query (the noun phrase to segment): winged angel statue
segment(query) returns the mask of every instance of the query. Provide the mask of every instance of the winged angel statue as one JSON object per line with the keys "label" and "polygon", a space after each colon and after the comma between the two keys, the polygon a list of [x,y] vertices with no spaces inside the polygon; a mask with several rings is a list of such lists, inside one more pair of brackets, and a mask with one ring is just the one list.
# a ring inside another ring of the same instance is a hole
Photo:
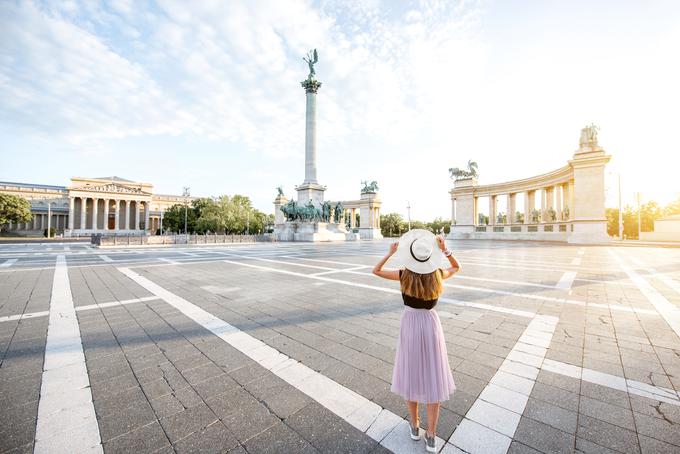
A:
{"label": "winged angel statue", "polygon": [[307,63],[309,67],[309,71],[308,80],[312,80],[315,79],[315,71],[314,66],[318,61],[318,54],[316,49],[314,49],[309,51],[303,59]]}

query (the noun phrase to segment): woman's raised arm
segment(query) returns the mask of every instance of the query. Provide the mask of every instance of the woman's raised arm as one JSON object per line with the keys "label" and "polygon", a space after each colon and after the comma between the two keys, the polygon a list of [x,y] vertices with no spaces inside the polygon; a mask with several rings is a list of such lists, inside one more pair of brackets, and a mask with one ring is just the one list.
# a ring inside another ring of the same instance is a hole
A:
{"label": "woman's raised arm", "polygon": [[[461,267],[460,264],[450,251],[446,247],[444,237],[440,235],[436,237],[436,239],[441,251],[442,251],[449,261],[450,267],[442,270],[442,278],[446,279],[450,277],[459,271]],[[448,251],[448,256],[446,255]]]}
{"label": "woman's raised arm", "polygon": [[382,270],[383,266],[396,251],[398,246],[398,242],[396,242],[391,244],[388,252],[375,266],[372,271],[375,275],[383,278],[391,280],[399,280],[399,270]]}

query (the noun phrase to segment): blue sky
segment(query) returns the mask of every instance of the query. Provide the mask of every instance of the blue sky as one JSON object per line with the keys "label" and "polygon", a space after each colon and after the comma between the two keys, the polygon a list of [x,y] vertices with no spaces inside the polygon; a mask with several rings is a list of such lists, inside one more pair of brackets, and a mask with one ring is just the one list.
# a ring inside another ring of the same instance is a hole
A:
{"label": "blue sky", "polygon": [[[304,92],[299,84],[308,70],[301,58],[312,47],[319,48],[318,78],[324,83],[318,94],[318,176],[331,200],[357,199],[362,179],[379,181],[384,212],[406,213],[407,200],[412,206],[412,218],[427,220],[450,215],[448,167],[462,167],[470,158],[479,162],[480,184],[523,178],[563,166],[577,148],[580,128],[593,121],[601,127],[600,142],[613,157],[608,170],[622,174],[624,200],[632,200],[634,190],[665,203],[679,194],[676,172],[680,143],[677,129],[680,100],[680,3],[671,1],[639,2],[478,1],[449,2],[343,1],[196,1],[117,1],[0,2],[0,180],[67,185],[71,176],[115,176],[154,183],[155,193],[181,193],[182,186],[190,186],[194,195],[247,194],[262,211],[271,212],[278,184],[289,197],[304,178]],[[614,204],[614,178],[608,177],[608,203]]]}

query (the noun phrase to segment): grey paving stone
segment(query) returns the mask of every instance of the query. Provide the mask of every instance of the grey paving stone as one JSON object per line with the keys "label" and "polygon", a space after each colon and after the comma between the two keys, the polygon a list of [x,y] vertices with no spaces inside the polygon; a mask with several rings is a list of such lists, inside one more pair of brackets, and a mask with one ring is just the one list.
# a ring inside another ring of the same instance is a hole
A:
{"label": "grey paving stone", "polygon": [[640,434],[638,436],[640,444],[642,454],[676,454],[679,452],[680,448],[678,445],[674,445]]}
{"label": "grey paving stone", "polygon": [[515,432],[513,439],[519,442],[543,452],[556,453],[570,453],[573,451],[575,440],[573,435],[564,432],[532,419],[523,416]]}
{"label": "grey paving stone", "polygon": [[179,399],[172,394],[168,394],[150,401],[150,404],[158,419],[162,419],[180,412],[186,409]]}
{"label": "grey paving stone", "polygon": [[317,403],[312,403],[291,416],[286,420],[286,424],[296,432],[304,436],[306,440],[323,453],[367,453],[375,448],[376,442],[363,433],[359,431],[337,416]]}
{"label": "grey paving stone", "polygon": [[138,402],[128,406],[121,410],[98,418],[101,437],[102,441],[105,442],[126,433],[149,424],[156,420],[155,414],[147,402]]}
{"label": "grey paving stone", "polygon": [[36,423],[35,419],[31,419],[20,421],[9,420],[4,426],[0,428],[0,452],[8,451],[22,447],[28,444],[32,444],[35,436],[35,431]]}
{"label": "grey paving stone", "polygon": [[[445,408],[440,408],[439,418],[436,430],[436,434],[441,438],[447,440],[461,421],[462,421],[463,417]],[[421,428],[426,429],[428,425],[426,404],[419,404],[419,416],[421,423]]]}
{"label": "grey paving stone", "polygon": [[630,409],[630,403],[628,394],[622,391],[587,382],[583,381],[581,387],[580,394],[597,400]]}
{"label": "grey paving stone", "polygon": [[240,445],[234,436],[221,422],[217,421],[179,441],[172,446],[178,454],[188,453],[224,453]]}
{"label": "grey paving stone", "polygon": [[558,374],[543,370],[540,370],[536,380],[542,383],[568,391],[574,393],[579,393],[581,381],[578,379]]}
{"label": "grey paving stone", "polygon": [[476,397],[456,389],[451,399],[442,403],[442,407],[450,410],[459,415],[464,416],[470,408],[474,404]]}
{"label": "grey paving stone", "polygon": [[585,415],[580,415],[578,423],[577,436],[600,445],[613,449],[620,452],[631,453],[640,453],[636,433],[634,432]]}
{"label": "grey paving stone", "polygon": [[103,448],[105,453],[132,453],[153,452],[171,446],[159,423],[155,420],[154,422],[131,431],[110,440],[104,443]]}
{"label": "grey paving stone", "polygon": [[215,411],[226,426],[233,432],[241,444],[280,421],[280,419],[273,415],[267,408],[254,398],[246,396],[247,393],[242,393],[239,398],[236,405],[229,407],[224,395],[220,396],[216,399],[210,401],[211,408],[215,408]]}
{"label": "grey paving stone", "polygon": [[194,390],[204,399],[227,392],[239,386],[239,384],[227,374],[224,373],[193,384]]}
{"label": "grey paving stone", "polygon": [[109,379],[91,383],[92,393],[94,399],[101,399],[122,393],[132,388],[138,387],[138,382],[133,374],[126,374]]}
{"label": "grey paving stone", "polygon": [[579,437],[576,437],[576,452],[580,453],[589,454],[614,454],[618,452],[596,444],[592,442]]}
{"label": "grey paving stone", "polygon": [[228,373],[235,381],[241,385],[243,385],[249,382],[265,375],[269,372],[257,363],[251,362],[244,366]]}
{"label": "grey paving stone", "polygon": [[578,411],[579,399],[579,395],[562,389],[539,382],[536,382],[531,393],[531,397],[537,399],[544,401],[565,409],[573,411]]}
{"label": "grey paving stone", "polygon": [[588,396],[581,396],[579,408],[581,414],[596,418],[609,423],[631,430],[635,431],[635,423],[632,411],[621,407],[587,397]]}
{"label": "grey paving stone", "polygon": [[642,434],[680,447],[680,425],[679,425],[668,418],[657,418],[638,413],[634,413],[635,423],[639,434]]}
{"label": "grey paving stone", "polygon": [[141,386],[144,393],[149,400],[157,398],[168,394],[174,391],[173,390],[168,383],[164,378],[160,378],[160,379],[152,381],[142,383]]}
{"label": "grey paving stone", "polygon": [[541,454],[542,451],[536,450],[528,446],[516,441],[513,441],[510,446],[507,452],[509,454]]}
{"label": "grey paving stone", "polygon": [[102,398],[98,398],[94,400],[95,411],[100,418],[110,414],[120,412],[134,404],[141,404],[147,401],[146,397],[140,388],[137,386],[117,394],[111,395],[107,395]]}
{"label": "grey paving stone", "polygon": [[207,405],[201,404],[168,417],[161,419],[160,422],[171,443],[175,443],[193,433],[200,430],[217,421],[217,418]]}
{"label": "grey paving stone", "polygon": [[251,453],[299,453],[309,449],[312,446],[299,434],[282,422],[279,422],[251,439],[244,444],[247,451]]}
{"label": "grey paving stone", "polygon": [[543,401],[532,398],[530,398],[524,412],[524,416],[549,425],[567,433],[576,434],[578,412],[567,410]]}

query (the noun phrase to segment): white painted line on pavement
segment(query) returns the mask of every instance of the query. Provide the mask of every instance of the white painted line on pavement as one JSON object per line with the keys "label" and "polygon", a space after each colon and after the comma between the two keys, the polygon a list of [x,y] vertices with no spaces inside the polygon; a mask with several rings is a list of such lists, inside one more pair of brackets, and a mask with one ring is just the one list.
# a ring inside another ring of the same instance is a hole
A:
{"label": "white painted line on pavement", "polygon": [[14,263],[18,261],[18,259],[14,258],[13,259],[9,259],[4,262],[1,265],[0,263],[0,268],[7,268],[11,267]]}
{"label": "white painted line on pavement", "polygon": [[[117,268],[121,273],[166,302],[203,327],[290,384],[381,444],[390,440],[391,433],[402,429],[404,419],[353,391],[306,366],[300,362],[284,354],[213,315],[194,304],[165,289],[159,285],[127,268]],[[440,446],[444,440],[439,440]]]}
{"label": "white painted line on pavement", "polygon": [[[154,296],[149,296],[151,297],[136,298],[125,300],[100,303],[75,307],[76,312],[83,311],[100,308],[98,309],[104,308],[137,303],[146,301],[157,300],[158,298]],[[36,312],[0,317],[0,323],[9,321],[26,319],[44,316],[47,316],[51,313],[48,311]]]}
{"label": "white painted line on pavement", "polygon": [[571,265],[575,265],[577,266],[581,265],[581,263],[582,259],[579,257],[572,259]]}
{"label": "white painted line on pavement", "polygon": [[93,403],[77,317],[73,302],[65,256],[58,255],[55,269],[50,304],[50,311],[35,438],[34,453],[71,452],[103,452],[98,424]]}
{"label": "white painted line on pavement", "polygon": [[614,258],[629,277],[637,286],[641,292],[646,298],[655,308],[668,324],[675,333],[680,337],[680,310],[675,305],[671,303],[646,280],[625,263],[619,256],[619,255],[611,250],[608,250],[609,254]]}
{"label": "white painted line on pavement", "polygon": [[[529,324],[499,369],[467,412],[463,420],[454,431],[446,444],[470,453],[506,454],[525,408],[559,319],[552,316],[538,315]],[[528,349],[533,353],[525,353]]]}
{"label": "white painted line on pavement", "polygon": [[336,273],[346,272],[350,271],[354,271],[367,268],[370,267],[367,265],[365,266],[360,266],[344,269],[336,269],[334,270],[321,272],[311,274],[314,276],[318,276]]}
{"label": "white painted line on pavement", "polygon": [[542,366],[542,370],[567,376],[614,389],[645,397],[680,407],[680,395],[671,389],[652,385],[618,376],[549,359],[545,359]]}
{"label": "white painted line on pavement", "polygon": [[[397,289],[376,286],[331,278],[320,276],[309,275],[275,268],[267,267],[246,263],[224,260],[225,263],[241,266],[249,267],[265,271],[286,274],[311,279],[369,289],[390,293],[401,295],[401,291]],[[459,300],[444,297],[440,297],[439,301],[443,303],[475,308],[503,313],[529,318],[533,318],[536,314],[533,312],[525,311],[490,305],[479,303],[475,303]]]}
{"label": "white painted line on pavement", "polygon": [[680,284],[673,279],[669,276],[663,273],[657,271],[653,268],[648,266],[640,260],[636,258],[632,259],[634,263],[643,268],[653,277],[659,280],[672,289],[677,293],[680,294]]}
{"label": "white painted line on pavement", "polygon": [[106,255],[98,255],[98,257],[102,260],[106,262],[113,262],[115,261]]}
{"label": "white painted line on pavement", "polygon": [[556,286],[556,288],[568,290],[571,289],[574,280],[576,276],[576,272],[574,271],[568,271],[563,274],[563,275],[558,282]]}

